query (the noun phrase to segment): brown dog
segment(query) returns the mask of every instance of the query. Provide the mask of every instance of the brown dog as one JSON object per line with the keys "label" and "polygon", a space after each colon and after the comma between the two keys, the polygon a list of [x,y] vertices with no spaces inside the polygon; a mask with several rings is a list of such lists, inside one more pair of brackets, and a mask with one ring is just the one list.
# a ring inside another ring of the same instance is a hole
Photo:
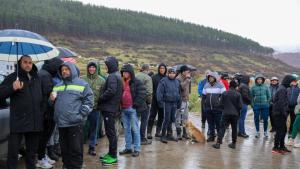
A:
{"label": "brown dog", "polygon": [[190,136],[192,139],[193,140],[199,143],[205,143],[206,141],[205,137],[201,131],[190,121],[188,121],[186,125],[186,127]]}

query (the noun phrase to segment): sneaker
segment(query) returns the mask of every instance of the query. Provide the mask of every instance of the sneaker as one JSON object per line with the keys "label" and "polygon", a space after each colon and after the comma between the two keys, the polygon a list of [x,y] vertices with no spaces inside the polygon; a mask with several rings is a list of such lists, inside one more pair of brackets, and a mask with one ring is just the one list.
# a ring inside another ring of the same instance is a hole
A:
{"label": "sneaker", "polygon": [[230,148],[235,149],[236,147],[236,143],[231,143],[227,146]]}
{"label": "sneaker", "polygon": [[117,164],[118,162],[117,158],[116,158],[109,156],[107,158],[103,159],[102,164],[105,166],[109,166]]}
{"label": "sneaker", "polygon": [[272,154],[284,154],[281,150],[277,148],[273,148],[272,150]]}
{"label": "sneaker", "polygon": [[156,132],[155,137],[159,137],[157,138],[161,137],[161,134],[157,133]]}
{"label": "sneaker", "polygon": [[167,136],[162,136],[161,138],[161,142],[167,144],[168,142],[168,141],[166,137]]}
{"label": "sneaker", "polygon": [[294,146],[294,139],[289,139],[287,144],[285,145],[290,146]]}
{"label": "sneaker", "polygon": [[291,150],[290,150],[285,147],[284,147],[280,149],[283,153],[291,153]]}
{"label": "sneaker", "polygon": [[51,159],[48,155],[45,155],[45,160],[47,160],[50,165],[52,165],[56,163],[56,161]]}
{"label": "sneaker", "polygon": [[151,134],[152,133],[147,133],[147,139],[152,139],[153,138]]}
{"label": "sneaker", "polygon": [[260,137],[260,133],[258,131],[255,136],[255,138],[259,138]]}
{"label": "sneaker", "polygon": [[167,138],[169,141],[173,141],[178,142],[178,138],[171,135],[167,136]]}
{"label": "sneaker", "polygon": [[209,137],[207,140],[207,142],[214,142],[215,141],[215,137]]}
{"label": "sneaker", "polygon": [[297,143],[295,144],[294,145],[295,148],[300,148],[300,143]]}
{"label": "sneaker", "polygon": [[248,138],[250,136],[245,133],[239,133],[238,136],[244,138]]}
{"label": "sneaker", "polygon": [[217,144],[213,144],[212,147],[216,149],[220,149],[220,143],[215,143]]}
{"label": "sneaker", "polygon": [[96,152],[94,148],[91,148],[88,150],[88,154],[92,156],[96,156]]}
{"label": "sneaker", "polygon": [[152,141],[145,138],[142,138],[141,141],[141,145],[148,145],[152,144]]}
{"label": "sneaker", "polygon": [[119,152],[120,155],[132,154],[132,150],[130,149],[125,149]]}
{"label": "sneaker", "polygon": [[264,132],[264,137],[267,138],[268,138],[268,133],[266,132]]}
{"label": "sneaker", "polygon": [[38,160],[36,166],[38,168],[46,169],[50,169],[54,167],[50,164],[48,162],[44,157],[42,160]]}
{"label": "sneaker", "polygon": [[133,157],[138,157],[140,153],[139,151],[134,151],[132,154]]}
{"label": "sneaker", "polygon": [[109,158],[111,156],[108,154],[104,154],[106,155],[103,155],[99,157],[100,161],[104,161],[102,160]]}

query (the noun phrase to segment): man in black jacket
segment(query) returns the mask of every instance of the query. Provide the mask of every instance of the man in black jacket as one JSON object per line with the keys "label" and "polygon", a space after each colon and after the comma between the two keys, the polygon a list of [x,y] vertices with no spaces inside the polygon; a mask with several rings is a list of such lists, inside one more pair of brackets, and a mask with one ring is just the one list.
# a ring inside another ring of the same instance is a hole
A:
{"label": "man in black jacket", "polygon": [[273,101],[275,94],[277,91],[279,87],[279,79],[276,77],[272,77],[271,79],[270,90],[271,98],[269,111],[270,121],[272,127],[270,131],[270,132],[274,132],[275,131],[273,127],[274,126],[274,122],[272,114],[273,110]]}
{"label": "man in black jacket", "polygon": [[43,114],[41,110],[42,98],[42,94],[41,83],[37,73],[37,67],[34,65],[30,56],[24,55],[26,56],[22,56],[18,62],[19,71],[13,73],[6,77],[0,86],[0,100],[10,97],[10,134],[8,144],[7,169],[17,169],[18,153],[23,136],[25,137],[26,155],[26,169],[35,169],[35,154],[37,151],[37,146],[39,139],[39,135],[43,128]]}
{"label": "man in black jacket", "polygon": [[103,163],[105,165],[112,165],[117,163],[117,138],[115,126],[115,118],[119,115],[120,111],[120,104],[121,102],[123,85],[122,78],[119,71],[118,66],[118,62],[116,58],[114,57],[108,57],[105,61],[105,66],[106,64],[107,71],[109,74],[104,85],[103,89],[100,94],[98,106],[100,111],[101,111],[103,116],[105,128],[105,132],[108,138],[109,142],[109,152],[105,155],[100,157],[100,159]]}
{"label": "man in black jacket", "polygon": [[242,76],[238,79],[239,83],[239,91],[241,95],[243,103],[243,104],[240,115],[239,120],[238,127],[239,125],[239,129],[238,136],[240,137],[247,138],[250,136],[246,134],[245,125],[245,120],[247,115],[248,107],[251,103],[250,92],[249,86],[250,78],[248,75],[240,75]]}
{"label": "man in black jacket", "polygon": [[300,91],[300,88],[299,90],[297,79],[295,78],[296,79],[292,81],[290,86],[287,90],[288,97],[289,107],[288,113],[290,117],[289,136],[290,139],[291,135],[293,127],[294,122],[296,118],[295,111],[294,111],[297,104],[297,99],[299,95]]}
{"label": "man in black jacket", "polygon": [[[123,91],[121,107],[122,109],[122,121],[124,126],[125,138],[125,149],[119,153],[121,155],[128,154],[132,154],[133,157],[138,157],[141,150],[141,139],[140,134],[139,121],[137,116],[137,112],[143,112],[147,109],[146,104],[146,88],[139,79],[135,78],[133,67],[129,64],[127,64],[122,67],[121,72],[123,79]],[[132,145],[134,145],[134,151],[132,151]]]}
{"label": "man in black jacket", "polygon": [[217,149],[221,148],[220,147],[220,144],[222,144],[222,140],[224,136],[226,128],[230,125],[231,125],[232,131],[232,143],[228,145],[230,148],[235,149],[236,145],[237,137],[237,121],[238,121],[243,102],[242,103],[242,98],[240,94],[237,90],[238,84],[238,83],[234,80],[230,82],[230,89],[222,94],[221,101],[223,109],[223,112],[222,117],[220,130],[218,132],[218,136],[217,143],[212,146]]}
{"label": "man in black jacket", "polygon": [[273,101],[273,112],[272,114],[274,122],[274,128],[276,133],[275,135],[274,142],[274,146],[272,150],[273,155],[274,154],[282,154],[290,152],[292,152],[285,147],[285,145],[284,140],[286,135],[287,129],[286,120],[287,120],[289,104],[288,105],[288,100],[287,89],[291,84],[292,81],[297,79],[294,76],[290,75],[286,75],[282,81],[280,86],[279,86],[278,90],[275,94]]}
{"label": "man in black jacket", "polygon": [[[42,108],[41,110],[44,114],[44,130],[41,134],[39,142],[38,151],[38,159],[37,166],[43,168],[48,168],[49,164],[53,165],[58,159],[57,155],[55,154],[53,150],[53,146],[48,146],[47,149],[48,156],[45,155],[45,152],[47,144],[52,134],[55,127],[55,123],[53,118],[54,114],[54,107],[49,104],[49,100],[50,94],[51,93],[54,86],[52,78],[53,79],[57,74],[58,70],[60,66],[63,62],[61,59],[57,58],[52,58],[54,59],[46,60],[44,63],[41,70],[37,73],[41,81],[42,93],[42,100],[43,98],[42,104]],[[49,155],[50,159],[48,157]]]}
{"label": "man in black jacket", "polygon": [[163,63],[161,63],[158,67],[158,73],[153,76],[152,75],[153,89],[153,94],[151,107],[150,114],[148,122],[147,133],[147,137],[148,139],[152,139],[152,128],[154,124],[154,120],[155,120],[157,113],[158,115],[158,119],[156,129],[155,137],[160,137],[161,135],[161,130],[164,117],[164,110],[158,106],[156,94],[157,88],[159,83],[161,79],[165,77],[167,72],[167,68],[165,64]]}

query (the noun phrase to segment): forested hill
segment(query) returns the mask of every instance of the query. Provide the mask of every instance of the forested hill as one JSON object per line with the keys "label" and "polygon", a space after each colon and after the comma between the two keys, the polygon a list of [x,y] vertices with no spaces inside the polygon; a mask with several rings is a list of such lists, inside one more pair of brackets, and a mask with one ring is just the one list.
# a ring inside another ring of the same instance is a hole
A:
{"label": "forested hill", "polygon": [[13,28],[20,28],[30,30],[35,32],[47,34],[56,33],[63,34],[67,36],[83,37],[97,37],[112,40],[117,40],[144,43],[166,43],[187,44],[195,46],[202,46],[206,47],[231,49],[254,54],[272,54],[274,49],[261,46],[259,43],[243,37],[211,28],[184,22],[180,20],[157,16],[139,12],[135,12],[127,10],[113,9],[90,5],[85,5],[80,2],[65,0],[0,0],[0,29]]}

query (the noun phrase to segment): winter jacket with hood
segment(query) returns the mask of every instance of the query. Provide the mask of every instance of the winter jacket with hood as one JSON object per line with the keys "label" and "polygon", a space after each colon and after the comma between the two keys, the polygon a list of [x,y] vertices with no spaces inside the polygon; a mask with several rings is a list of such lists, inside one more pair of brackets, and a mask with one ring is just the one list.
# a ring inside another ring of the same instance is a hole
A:
{"label": "winter jacket with hood", "polygon": [[143,83],[146,88],[147,95],[147,99],[146,100],[147,104],[151,104],[152,100],[153,90],[153,86],[151,77],[147,74],[143,72],[141,72],[137,74],[136,77],[138,79]]}
{"label": "winter jacket with hood", "polygon": [[[93,93],[88,83],[83,80],[79,78],[78,73],[74,64],[66,62],[60,66],[59,70],[59,74],[62,78],[62,81],[53,88],[53,92],[57,92],[57,96],[55,102],[55,110],[54,117],[56,124],[60,127],[65,127],[76,126],[80,124],[83,124],[87,117],[89,113],[93,110],[94,98]],[[63,78],[61,74],[61,70],[62,66],[66,66],[70,69],[71,73],[70,77]]]}
{"label": "winter jacket with hood", "polygon": [[224,116],[226,115],[230,115],[239,116],[242,108],[242,103],[243,105],[241,94],[233,88],[228,89],[230,90],[224,92],[221,97],[221,101],[223,110],[222,112]]}
{"label": "winter jacket with hood", "polygon": [[283,79],[280,86],[279,87],[277,92],[275,93],[273,105],[273,109],[272,116],[283,116],[287,117],[288,115],[288,100],[287,89],[290,85],[290,84],[295,78],[294,76],[290,75],[286,75]]}
{"label": "winter jacket with hood", "polygon": [[[167,66],[163,63],[161,63],[158,67],[158,73],[153,76],[152,75],[153,90],[153,101],[156,100],[156,95],[157,91],[156,93],[160,80],[161,82],[161,79],[165,77],[167,72]],[[160,74],[159,69],[161,68],[159,67],[163,67],[165,68],[165,72],[164,74]]]}
{"label": "winter jacket with hood", "polygon": [[300,88],[296,85],[297,86],[292,86],[288,88],[287,87],[287,91],[289,106],[290,108],[294,108],[297,104],[297,99],[300,93]]}
{"label": "winter jacket with hood", "polygon": [[135,76],[135,74],[133,68],[130,64],[127,64],[123,66],[121,70],[121,74],[122,76],[123,72],[127,72],[130,73],[131,77],[129,83],[131,95],[133,102],[133,108],[137,110],[136,111],[140,113],[141,112],[145,111],[147,109],[146,98],[147,94],[146,89],[142,82],[138,79]]}
{"label": "winter jacket with hood", "polygon": [[[203,92],[203,96],[205,108],[208,109],[216,111],[222,111],[221,100],[222,93],[226,91],[226,89],[223,84],[219,81],[218,74],[215,72],[210,72],[207,77],[207,82],[204,87]],[[215,82],[212,84],[208,81],[209,77],[213,77],[215,78]]]}
{"label": "winter jacket with hood", "polygon": [[22,69],[19,61],[18,63],[19,69],[18,75],[21,82],[23,82],[23,88],[14,92],[13,86],[13,82],[17,79],[17,72],[12,73],[6,77],[0,86],[0,100],[10,97],[10,132],[13,133],[36,132],[39,132],[43,130],[43,113],[41,109],[43,99],[41,86],[41,82],[38,76],[37,71],[37,67],[33,64],[32,70],[28,74],[32,77],[29,79],[27,72]]}
{"label": "winter jacket with hood", "polygon": [[198,93],[201,98],[203,94],[204,85],[205,86],[207,82],[207,76],[205,79],[201,80],[198,84]]}
{"label": "winter jacket with hood", "polygon": [[62,60],[56,57],[57,58],[49,59],[51,60],[46,60],[43,65],[41,70],[38,73],[39,77],[41,81],[42,93],[43,96],[42,111],[44,114],[44,118],[46,119],[53,120],[54,113],[54,109],[53,105],[50,105],[49,102],[50,93],[51,93],[53,88],[55,85],[53,81],[53,78],[56,76],[59,69],[59,68],[63,62]]}
{"label": "winter jacket with hood", "polygon": [[114,57],[108,57],[105,61],[106,67],[107,65],[109,75],[108,76],[105,82],[103,89],[100,94],[98,106],[99,110],[102,111],[118,114],[120,111],[120,106],[123,90],[123,84],[121,75],[118,68],[118,62],[116,58]]}
{"label": "winter jacket with hood", "polygon": [[[260,74],[255,77],[255,85],[251,88],[251,92],[252,106],[269,106],[271,98],[270,92],[268,87],[264,84],[265,80],[264,76],[263,76]],[[257,81],[258,78],[262,78],[262,84],[258,84]]]}
{"label": "winter jacket with hood", "polygon": [[172,79],[168,77],[164,77],[160,82],[158,86],[156,94],[157,100],[159,107],[163,108],[165,102],[166,103],[174,103],[176,104],[178,109],[180,108],[181,104],[180,87],[180,83],[176,78]]}
{"label": "winter jacket with hood", "polygon": [[251,103],[250,89],[249,88],[250,77],[246,75],[242,75],[239,81],[240,86],[239,84],[239,91],[242,97],[243,104],[250,105]]}
{"label": "winter jacket with hood", "polygon": [[97,63],[93,62],[89,62],[87,66],[87,75],[86,75],[81,78],[86,81],[90,86],[93,92],[94,96],[94,105],[93,109],[96,110],[98,109],[98,103],[100,95],[101,89],[103,88],[105,81],[105,79],[98,75],[97,72],[97,71],[93,75],[89,73],[88,68],[91,66],[95,66],[96,70],[97,70],[98,70],[98,66]]}

